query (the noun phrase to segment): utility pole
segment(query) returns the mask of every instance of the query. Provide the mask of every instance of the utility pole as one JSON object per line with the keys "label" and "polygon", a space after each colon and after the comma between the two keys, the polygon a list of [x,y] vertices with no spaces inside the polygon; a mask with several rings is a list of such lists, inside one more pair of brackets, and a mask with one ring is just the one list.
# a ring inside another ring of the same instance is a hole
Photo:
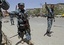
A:
{"label": "utility pole", "polygon": [[17,10],[17,6],[16,4],[15,10]]}
{"label": "utility pole", "polygon": [[42,3],[40,3],[41,8],[40,11],[40,15],[42,15]]}

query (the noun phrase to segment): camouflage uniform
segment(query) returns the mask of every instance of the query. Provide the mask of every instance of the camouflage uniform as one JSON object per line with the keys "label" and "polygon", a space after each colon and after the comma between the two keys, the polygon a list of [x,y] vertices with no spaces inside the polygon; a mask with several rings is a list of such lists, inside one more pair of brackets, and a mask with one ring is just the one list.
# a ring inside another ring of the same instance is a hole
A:
{"label": "camouflage uniform", "polygon": [[[9,13],[13,15],[14,13],[17,17],[17,24],[18,30],[18,34],[21,38],[22,37],[25,35],[21,35],[19,34],[24,32],[26,35],[26,30],[30,35],[30,28],[28,19],[28,15],[27,15],[25,10],[23,9],[18,9],[15,11],[13,11]],[[20,5],[24,5],[24,3],[19,3]]]}
{"label": "camouflage uniform", "polygon": [[[49,34],[51,34],[51,30],[50,32],[53,22],[54,19],[55,21],[54,14],[54,9],[50,7],[51,8],[48,8],[46,3],[45,2],[45,7],[48,12],[47,17],[47,25],[48,23],[47,28],[47,33],[46,31],[45,36],[47,34],[49,37],[50,35]],[[51,4],[51,6],[52,6],[52,5]]]}

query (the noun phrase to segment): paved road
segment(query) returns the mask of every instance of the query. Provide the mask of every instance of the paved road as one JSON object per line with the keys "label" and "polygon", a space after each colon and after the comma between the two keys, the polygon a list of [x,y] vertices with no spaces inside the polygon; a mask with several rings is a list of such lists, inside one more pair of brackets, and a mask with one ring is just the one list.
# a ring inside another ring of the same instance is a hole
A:
{"label": "paved road", "polygon": [[[32,41],[34,44],[35,45],[64,45],[64,18],[56,18],[56,22],[53,23],[52,29],[51,30],[55,33],[50,34],[53,35],[51,37],[45,36],[43,36],[46,31],[47,27],[47,22],[46,18],[37,17],[39,18],[34,17],[36,18],[30,18],[29,23],[30,21],[31,32],[32,36],[30,37],[32,37]],[[6,19],[4,17],[3,22],[3,26],[2,29],[5,34],[6,36],[7,34],[7,36],[11,42],[12,44],[13,45],[14,45],[19,41],[21,40],[17,38],[19,37],[17,36],[13,37],[12,36],[16,35],[17,33],[17,19],[15,17],[15,25],[11,26],[11,23],[10,22],[6,23],[4,23],[4,22]],[[22,44],[20,43],[17,45],[28,45],[26,43]],[[9,19],[10,18],[7,19],[8,21]],[[11,36],[12,38],[10,38]]]}

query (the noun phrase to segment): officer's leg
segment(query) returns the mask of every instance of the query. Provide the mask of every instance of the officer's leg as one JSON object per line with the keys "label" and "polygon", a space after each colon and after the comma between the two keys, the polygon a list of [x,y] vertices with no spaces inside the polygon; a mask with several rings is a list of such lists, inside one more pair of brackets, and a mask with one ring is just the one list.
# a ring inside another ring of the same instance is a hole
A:
{"label": "officer's leg", "polygon": [[47,18],[47,30],[45,34],[44,35],[44,36],[48,34],[49,32],[49,18]]}
{"label": "officer's leg", "polygon": [[51,26],[50,23],[51,21],[49,17],[47,20],[47,25],[48,23],[47,27],[47,31],[44,35],[44,36],[46,35],[51,36],[49,35],[50,33]]}
{"label": "officer's leg", "polygon": [[31,40],[31,34],[29,34],[30,32],[28,29],[26,32],[26,36],[27,44],[29,45],[33,45],[32,41]]}
{"label": "officer's leg", "polygon": [[14,18],[13,20],[13,26],[14,24]]}
{"label": "officer's leg", "polygon": [[2,29],[1,31],[2,26],[2,22],[0,20],[0,45],[1,45],[2,41]]}
{"label": "officer's leg", "polygon": [[49,33],[51,28],[51,21],[49,17],[47,20],[48,25],[47,30],[48,34]]}
{"label": "officer's leg", "polygon": [[12,23],[14,26],[14,20],[12,18]]}
{"label": "officer's leg", "polygon": [[29,34],[30,36],[31,34],[31,32],[29,23],[28,22],[27,31]]}
{"label": "officer's leg", "polygon": [[11,25],[13,25],[13,19],[11,19]]}
{"label": "officer's leg", "polygon": [[18,34],[19,36],[19,22],[17,22]]}
{"label": "officer's leg", "polygon": [[50,34],[51,24],[50,25],[51,21],[49,17],[47,20],[48,27],[47,28],[47,32],[43,35],[45,36],[46,35],[50,37],[52,36]]}
{"label": "officer's leg", "polygon": [[18,35],[20,35],[19,28],[18,29]]}
{"label": "officer's leg", "polygon": [[29,29],[27,29],[27,31],[29,34],[30,36],[31,34],[31,30]]}
{"label": "officer's leg", "polygon": [[11,23],[12,26],[12,19],[10,19]]}
{"label": "officer's leg", "polygon": [[52,28],[53,20],[53,19],[51,19],[51,26]]}
{"label": "officer's leg", "polygon": [[19,26],[19,22],[17,22],[18,33],[17,31],[18,35],[18,38],[20,38],[20,33],[19,29],[20,31]]}
{"label": "officer's leg", "polygon": [[24,41],[24,29],[20,29],[23,31],[20,31],[21,42],[23,45]]}
{"label": "officer's leg", "polygon": [[21,34],[22,41],[23,41],[24,33],[24,31],[22,31]]}
{"label": "officer's leg", "polygon": [[49,24],[49,33],[50,31],[52,26],[53,20],[51,17]]}
{"label": "officer's leg", "polygon": [[20,37],[23,41],[24,34],[23,29],[22,31],[19,27],[18,30],[19,39]]}

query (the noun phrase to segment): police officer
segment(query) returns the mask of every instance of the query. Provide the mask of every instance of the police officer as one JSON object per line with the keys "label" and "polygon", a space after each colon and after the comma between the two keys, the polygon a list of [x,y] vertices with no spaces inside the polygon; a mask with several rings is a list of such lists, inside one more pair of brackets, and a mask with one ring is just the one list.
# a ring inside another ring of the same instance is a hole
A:
{"label": "police officer", "polygon": [[47,27],[47,32],[43,35],[46,36],[44,35],[51,36],[50,34],[53,32],[50,31],[52,26],[53,20],[55,21],[54,14],[54,5],[50,5],[50,8],[48,8],[46,2],[45,3],[45,7],[48,13],[47,16],[47,22],[48,26]]}
{"label": "police officer", "polygon": [[[22,28],[21,26],[19,26],[20,22],[19,24],[19,19],[20,17],[18,19],[18,24],[19,28],[18,26],[18,31],[20,31],[22,33],[24,31],[26,35],[26,39],[28,40],[28,44],[30,45],[34,45],[33,44],[31,41],[31,33],[29,32],[31,32],[29,23],[28,18],[28,16],[25,10],[24,9],[25,5],[24,7],[24,3],[18,3],[18,8],[19,6],[18,10],[25,15],[23,15],[23,20],[25,25],[25,29],[24,29],[21,31],[20,27]],[[22,38],[23,41],[23,39],[24,34],[22,34],[23,36],[22,36],[19,34]],[[20,13],[18,14],[20,15]]]}
{"label": "police officer", "polygon": [[[18,20],[18,33],[19,35],[22,39],[23,40],[25,29],[25,27],[26,21],[24,17],[25,17],[24,13],[25,13],[24,7],[24,3],[18,3],[18,7],[19,15],[17,16]],[[23,26],[22,27],[22,25],[23,25]]]}
{"label": "police officer", "polygon": [[[15,14],[17,15],[17,19],[18,25],[17,23],[18,30],[18,34],[20,38],[21,36],[22,40],[23,41],[24,34],[27,34],[28,33],[31,37],[30,32],[30,28],[28,19],[28,15],[26,13],[25,8],[24,10],[25,4],[23,3],[18,3],[18,9],[15,11],[10,12],[9,14],[11,15],[12,13],[12,15]],[[28,39],[31,40],[31,39],[32,38]]]}
{"label": "police officer", "polygon": [[5,0],[0,0],[0,45],[2,45],[2,16],[3,16],[1,8],[5,10],[8,10],[9,8],[9,3]]}

